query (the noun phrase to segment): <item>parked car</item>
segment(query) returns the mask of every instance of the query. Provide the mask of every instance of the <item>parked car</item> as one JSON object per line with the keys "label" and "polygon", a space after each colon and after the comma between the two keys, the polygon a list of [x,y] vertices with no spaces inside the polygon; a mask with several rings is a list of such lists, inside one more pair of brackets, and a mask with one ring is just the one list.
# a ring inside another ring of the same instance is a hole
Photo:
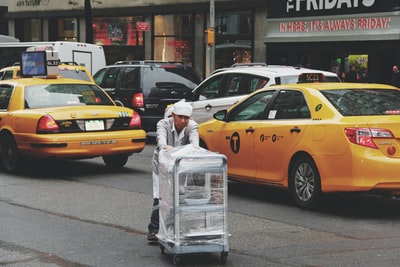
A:
{"label": "parked car", "polygon": [[189,93],[200,81],[199,77],[191,67],[182,63],[172,62],[140,61],[131,61],[127,62],[118,62],[114,65],[110,65],[103,68],[93,75],[96,83],[106,90],[107,93],[115,100],[121,101],[123,105],[132,108],[139,113],[142,119],[143,130],[149,131],[155,131],[157,122],[164,116],[164,112],[168,104],[174,103],[183,98],[184,94]]}
{"label": "parked car", "polygon": [[0,81],[0,138],[1,160],[6,172],[15,172],[20,168],[25,157],[44,158],[79,159],[83,158],[102,157],[106,165],[111,168],[118,168],[124,166],[131,154],[140,152],[145,147],[146,133],[141,128],[140,114],[129,108],[117,106],[104,90],[95,84],[80,80],[54,76],[50,78],[40,77],[13,79]]}
{"label": "parked car", "polygon": [[[59,75],[68,78],[76,79],[80,80],[87,81],[94,83],[93,77],[92,76],[85,66],[78,65],[77,63],[69,62],[61,62],[59,65],[58,72],[59,70]],[[0,80],[5,80],[12,79],[21,78],[20,70],[20,66],[18,65],[13,65],[15,66],[11,66],[0,69]]]}
{"label": "parked car", "polygon": [[228,110],[218,111],[211,120],[200,124],[199,131],[201,147],[226,155],[229,163],[228,174],[230,179],[282,188],[290,190],[296,204],[304,208],[311,208],[318,204],[322,193],[335,192],[367,192],[388,195],[400,195],[400,178],[398,174],[400,158],[400,89],[389,85],[356,83],[306,83],[274,86],[259,90],[244,98]]}
{"label": "parked car", "polygon": [[341,80],[335,73],[299,67],[269,65],[255,63],[251,64],[243,64],[235,65],[231,67],[216,71],[195,88],[191,93],[185,96],[186,101],[191,103],[193,107],[193,118],[196,122],[200,123],[212,118],[212,116],[216,111],[229,108],[233,104],[248,94],[267,86],[283,84],[311,82],[340,82]]}

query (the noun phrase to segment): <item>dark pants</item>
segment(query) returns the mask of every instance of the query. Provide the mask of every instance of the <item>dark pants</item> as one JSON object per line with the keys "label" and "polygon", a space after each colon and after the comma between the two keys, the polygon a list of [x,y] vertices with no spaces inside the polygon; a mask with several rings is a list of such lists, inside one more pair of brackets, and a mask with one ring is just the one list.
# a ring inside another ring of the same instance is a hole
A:
{"label": "dark pants", "polygon": [[159,227],[159,199],[157,198],[156,197],[153,201],[153,205],[152,210],[150,222],[148,226],[148,229],[149,233],[158,233]]}

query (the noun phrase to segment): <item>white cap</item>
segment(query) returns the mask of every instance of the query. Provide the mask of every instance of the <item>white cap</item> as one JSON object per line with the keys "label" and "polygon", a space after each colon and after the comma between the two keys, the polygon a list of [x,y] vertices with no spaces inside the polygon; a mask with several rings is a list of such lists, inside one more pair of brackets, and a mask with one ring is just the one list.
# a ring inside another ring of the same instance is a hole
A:
{"label": "white cap", "polygon": [[192,106],[188,103],[183,101],[179,101],[174,104],[172,108],[172,113],[175,113],[173,114],[178,115],[190,117],[192,116]]}

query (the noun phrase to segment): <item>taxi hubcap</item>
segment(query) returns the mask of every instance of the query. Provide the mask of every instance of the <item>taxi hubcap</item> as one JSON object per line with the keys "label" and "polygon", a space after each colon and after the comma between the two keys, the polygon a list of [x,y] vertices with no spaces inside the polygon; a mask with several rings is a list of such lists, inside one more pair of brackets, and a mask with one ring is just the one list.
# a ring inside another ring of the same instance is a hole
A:
{"label": "taxi hubcap", "polygon": [[298,167],[295,174],[295,188],[296,194],[301,201],[307,201],[313,196],[314,188],[314,173],[310,165],[306,163],[301,163]]}

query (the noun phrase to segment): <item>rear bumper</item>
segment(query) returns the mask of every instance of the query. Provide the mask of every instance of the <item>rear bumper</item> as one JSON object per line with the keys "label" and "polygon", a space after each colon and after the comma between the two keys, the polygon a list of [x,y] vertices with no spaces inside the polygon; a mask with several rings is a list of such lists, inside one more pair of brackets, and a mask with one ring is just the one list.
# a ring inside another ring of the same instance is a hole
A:
{"label": "rear bumper", "polygon": [[352,157],[343,157],[329,160],[331,166],[326,169],[320,168],[322,191],[325,192],[346,192],[356,191],[361,192],[378,191],[396,194],[400,192],[400,159],[396,158],[391,158],[383,155],[378,151],[370,151],[367,153],[353,154]]}
{"label": "rear bumper", "polygon": [[146,133],[142,130],[130,130],[128,131],[104,132],[100,132],[73,134],[56,134],[27,136],[16,138],[18,147],[22,154],[28,155],[33,157],[42,158],[52,157],[59,158],[87,158],[110,155],[117,154],[126,154],[139,153],[144,149],[146,141]]}

